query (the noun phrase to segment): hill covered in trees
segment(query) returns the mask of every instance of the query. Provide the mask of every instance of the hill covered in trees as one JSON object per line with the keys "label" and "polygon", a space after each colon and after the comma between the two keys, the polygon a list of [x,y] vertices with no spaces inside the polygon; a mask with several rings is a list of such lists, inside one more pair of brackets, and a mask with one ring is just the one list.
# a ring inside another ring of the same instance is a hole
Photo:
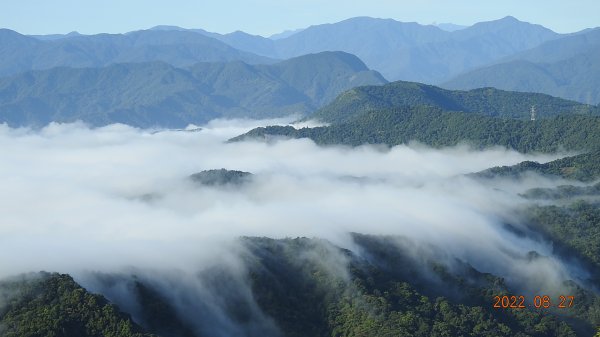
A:
{"label": "hill covered in trees", "polygon": [[196,173],[190,175],[190,179],[196,183],[203,185],[211,186],[226,185],[240,185],[250,181],[252,177],[252,173],[241,171],[221,169],[214,169],[212,170],[207,170]]}
{"label": "hill covered in trees", "polygon": [[[248,268],[246,276],[257,308],[253,306],[240,290],[231,289],[229,294],[216,292],[221,299],[220,305],[231,320],[228,324],[245,328],[241,330],[245,336],[455,336],[464,335],[487,336],[572,336],[589,334],[598,322],[593,313],[600,310],[600,301],[593,295],[573,285],[572,292],[589,300],[580,299],[565,321],[557,312],[528,308],[520,310],[499,310],[493,308],[493,295],[511,294],[511,289],[502,278],[480,272],[458,260],[451,269],[432,258],[435,247],[421,247],[407,238],[353,234],[353,241],[365,252],[359,255],[335,246],[324,240],[302,238],[277,240],[265,238],[240,238],[248,253],[244,259]],[[218,321],[208,322],[199,317],[192,318],[181,315],[177,306],[156,283],[123,274],[97,276],[103,282],[112,284],[125,280],[139,308],[138,315],[142,328],[100,296],[92,295],[80,287],[68,275],[42,274],[0,282],[0,294],[10,294],[8,304],[0,312],[0,324],[7,336],[35,336],[44,335],[67,336],[148,336],[152,333],[161,336],[217,336],[222,327]],[[226,270],[215,269],[198,275],[208,291],[225,290],[236,284]],[[347,274],[329,266],[332,260],[347,260]],[[414,260],[414,251],[423,248],[425,261]],[[259,320],[257,310],[273,320]]]}
{"label": "hill covered in trees", "polygon": [[435,86],[411,82],[398,81],[380,86],[367,86],[355,88],[342,93],[333,101],[317,111],[309,117],[330,123],[336,123],[349,121],[356,116],[374,110],[385,110],[410,106],[428,105],[446,111],[477,113],[489,116],[523,119],[529,119],[531,107],[535,105],[537,112],[537,118],[545,118],[558,115],[573,114],[596,115],[600,114],[600,108],[543,94],[525,93],[500,90],[492,88],[473,89],[468,91],[443,89]]}
{"label": "hill covered in trees", "polygon": [[152,337],[153,335],[144,332],[140,326],[132,321],[130,316],[123,313],[114,305],[101,296],[89,293],[74,281],[70,276],[53,273],[33,273],[4,280],[0,280],[0,335],[8,337],[39,336],[50,336],[65,337],[69,336],[102,337]]}
{"label": "hill covered in trees", "polygon": [[541,164],[536,162],[526,161],[513,166],[494,167],[476,174],[482,177],[499,177],[518,178],[528,171],[534,171],[546,175],[568,179],[577,180],[585,182],[590,182],[600,176],[600,149],[596,147],[595,149],[591,149],[582,154],[567,157],[559,159],[546,163]]}
{"label": "hill covered in trees", "polygon": [[262,139],[270,139],[278,136],[294,138],[309,138],[321,145],[329,145],[338,144],[356,146],[367,144],[384,144],[391,146],[408,143],[414,141],[436,147],[442,147],[460,144],[468,144],[476,148],[484,148],[498,145],[524,152],[538,151],[550,152],[562,149],[573,150],[582,150],[600,148],[600,116],[578,115],[568,116],[562,115],[534,121],[508,118],[499,118],[478,114],[462,112],[448,112],[432,106],[416,106],[385,110],[374,110],[360,114],[346,122],[320,127],[295,129],[291,126],[271,126],[254,129],[231,140],[235,141],[253,138]]}

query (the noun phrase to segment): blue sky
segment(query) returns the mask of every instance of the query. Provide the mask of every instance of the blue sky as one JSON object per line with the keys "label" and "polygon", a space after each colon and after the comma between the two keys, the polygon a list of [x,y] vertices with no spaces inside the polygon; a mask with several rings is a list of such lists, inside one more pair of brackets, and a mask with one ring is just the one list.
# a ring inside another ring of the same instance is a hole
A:
{"label": "blue sky", "polygon": [[426,24],[447,22],[468,25],[481,21],[488,21],[511,15],[523,21],[541,24],[560,33],[574,32],[586,28],[600,26],[600,0],[506,0],[498,1],[476,0],[378,0],[363,1],[343,0],[222,0],[213,1],[195,0],[174,0],[168,1],[146,0],[0,0],[0,27],[12,29],[25,34],[67,33],[75,30],[85,34],[104,32],[118,33],[147,28],[161,24],[181,26],[187,28],[199,28],[222,33],[240,30],[265,36],[285,30],[304,27],[314,24],[337,22],[354,16],[369,16],[415,22]]}

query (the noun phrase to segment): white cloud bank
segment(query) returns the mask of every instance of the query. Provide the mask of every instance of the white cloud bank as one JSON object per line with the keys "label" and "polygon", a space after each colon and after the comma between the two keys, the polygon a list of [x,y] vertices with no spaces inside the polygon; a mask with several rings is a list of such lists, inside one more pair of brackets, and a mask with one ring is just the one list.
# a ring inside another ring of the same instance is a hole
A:
{"label": "white cloud bank", "polygon": [[[537,279],[552,287],[572,273],[552,253],[552,246],[512,235],[500,226],[503,220],[518,222],[513,213],[523,202],[516,194],[532,186],[551,186],[558,183],[540,178],[518,182],[504,182],[501,186],[481,184],[461,175],[500,165],[511,165],[526,160],[549,161],[561,155],[526,155],[500,148],[478,151],[461,146],[440,150],[414,145],[386,149],[379,147],[319,147],[308,140],[288,140],[270,144],[251,142],[225,144],[225,140],[260,124],[252,121],[214,121],[197,132],[164,131],[156,133],[120,125],[91,129],[79,124],[52,124],[38,131],[0,127],[0,276],[42,270],[79,274],[83,271],[117,272],[128,267],[182,270],[194,270],[227,258],[227,251],[235,254],[234,239],[242,235],[275,237],[318,236],[352,249],[347,233],[401,235],[442,248],[450,254],[463,259],[482,271],[520,279]],[[220,168],[248,171],[255,174],[253,182],[238,189],[209,188],[195,185],[186,177],[199,171]],[[537,265],[522,258],[532,249],[551,257]]]}

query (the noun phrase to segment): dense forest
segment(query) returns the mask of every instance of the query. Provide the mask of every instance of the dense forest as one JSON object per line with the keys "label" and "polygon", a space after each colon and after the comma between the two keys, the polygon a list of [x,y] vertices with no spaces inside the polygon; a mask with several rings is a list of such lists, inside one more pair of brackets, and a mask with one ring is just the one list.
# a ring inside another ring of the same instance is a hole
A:
{"label": "dense forest", "polygon": [[[572,328],[547,313],[531,310],[498,311],[492,308],[489,299],[492,294],[503,294],[509,291],[500,278],[478,272],[465,263],[451,271],[433,260],[426,261],[424,266],[411,258],[411,252],[419,247],[405,237],[379,237],[354,234],[354,241],[367,252],[370,259],[361,258],[346,252],[349,261],[350,280],[345,280],[336,276],[324,266],[295,258],[303,250],[318,243],[307,239],[277,241],[268,239],[252,239],[254,245],[259,242],[260,253],[271,258],[262,260],[262,267],[267,269],[268,273],[254,275],[262,289],[257,290],[257,299],[265,311],[281,322],[281,317],[297,317],[306,319],[305,323],[285,320],[282,329],[289,336],[462,336],[470,335],[485,336],[539,336],[550,335],[567,336],[574,335]],[[316,247],[321,259],[326,259],[327,250],[322,247]],[[278,302],[283,298],[291,302],[287,305]],[[298,297],[286,295],[292,289],[292,294],[304,294]],[[272,275],[269,279],[259,279],[265,275]],[[585,313],[589,308],[581,308]]]}
{"label": "dense forest", "polygon": [[29,274],[0,281],[0,335],[8,337],[37,336],[67,337],[74,336],[105,337],[148,337],[153,336],[144,332],[142,328],[132,321],[129,316],[121,312],[115,305],[111,304],[102,296],[89,293],[75,282],[67,275],[44,273]]}
{"label": "dense forest", "polygon": [[196,173],[190,175],[190,179],[196,183],[203,185],[213,186],[216,185],[240,185],[251,180],[252,174],[248,172],[238,171],[234,170],[218,169],[220,170],[207,170]]}
{"label": "dense forest", "polygon": [[[352,240],[366,252],[360,255],[337,247],[324,240],[303,238],[276,240],[265,238],[241,238],[249,253],[244,258],[248,267],[247,278],[259,309],[274,320],[275,327],[258,327],[251,322],[256,310],[242,299],[229,298],[225,308],[235,324],[244,327],[246,336],[560,336],[583,336],[592,332],[593,326],[600,323],[600,299],[573,285],[579,300],[566,321],[557,318],[554,312],[532,308],[519,310],[497,309],[492,308],[494,295],[510,294],[511,290],[501,278],[479,272],[459,260],[451,270],[426,254],[426,262],[415,260],[411,252],[420,248],[408,238],[354,234]],[[152,336],[198,336],[215,335],[216,327],[197,328],[194,322],[179,318],[173,304],[151,283],[129,276],[141,309],[142,328],[100,296],[91,294],[79,286],[67,275],[42,273],[0,282],[0,293],[8,304],[2,307],[0,323],[4,336]],[[209,288],[225,290],[231,282],[226,271],[216,269],[197,277],[205,277]],[[338,272],[328,264],[337,259],[346,260],[347,274]],[[127,276],[103,275],[104,282]]]}
{"label": "dense forest", "polygon": [[[536,162],[526,161],[513,166],[494,167],[484,171],[476,173],[475,176],[488,177],[501,177],[518,178],[531,171],[541,174],[586,182],[590,182],[600,177],[600,150],[596,149],[577,155],[567,157],[541,164]],[[543,190],[536,190],[532,194],[546,193],[563,195],[565,193],[570,193],[576,196],[579,194],[594,193],[595,187],[591,186],[586,188],[578,187],[565,187],[556,191],[550,192]]]}
{"label": "dense forest", "polygon": [[537,118],[545,118],[560,115],[571,115],[575,114],[594,115],[600,114],[600,108],[543,94],[506,91],[493,88],[480,88],[467,91],[457,90],[447,90],[435,86],[411,82],[398,81],[380,86],[375,85],[359,87],[344,92],[329,104],[318,110],[307,118],[316,119],[330,123],[348,122],[360,115],[373,111],[386,110],[425,105],[438,108],[445,111],[476,113],[494,117],[503,117],[523,119],[529,119],[531,107],[535,106],[537,111]]}
{"label": "dense forest", "polygon": [[393,110],[373,110],[359,115],[346,122],[322,127],[296,129],[290,126],[273,126],[255,129],[242,136],[232,139],[237,140],[252,138],[268,139],[278,136],[294,138],[309,138],[321,145],[340,144],[354,146],[365,144],[386,144],[390,146],[405,144],[414,141],[435,147],[451,146],[463,143],[471,145],[475,148],[482,148],[494,146],[502,146],[522,152],[529,152],[533,151],[550,152],[563,149],[570,150],[582,150],[600,147],[600,117],[584,115],[561,115],[533,121],[508,118],[498,118],[479,114],[460,112],[446,112],[438,108],[429,106],[401,107]]}

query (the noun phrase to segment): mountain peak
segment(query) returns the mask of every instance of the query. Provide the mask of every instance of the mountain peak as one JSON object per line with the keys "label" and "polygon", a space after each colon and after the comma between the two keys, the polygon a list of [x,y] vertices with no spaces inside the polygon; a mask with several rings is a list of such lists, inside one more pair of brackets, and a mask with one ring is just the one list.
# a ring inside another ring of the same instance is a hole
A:
{"label": "mountain peak", "polygon": [[260,35],[256,35],[245,32],[240,30],[237,30],[230,33],[226,34],[226,36],[242,38],[257,38],[262,39],[266,37],[264,37]]}
{"label": "mountain peak", "polygon": [[[29,43],[29,44],[38,42],[34,38],[27,36],[21,34],[15,31],[8,29],[0,28],[0,41],[4,44],[8,46],[9,43],[13,44],[17,43],[18,44]],[[8,48],[14,47],[16,46],[12,45]]]}
{"label": "mountain peak", "polygon": [[470,27],[497,27],[501,28],[513,26],[518,25],[524,25],[522,24],[534,26],[533,24],[524,21],[520,21],[520,20],[512,16],[506,16],[504,17],[499,19],[487,21],[479,22]]}
{"label": "mountain peak", "polygon": [[479,22],[465,29],[453,32],[456,37],[468,38],[484,34],[501,34],[505,36],[503,37],[512,41],[521,40],[519,41],[527,42],[524,35],[528,35],[528,38],[532,38],[536,40],[531,43],[526,43],[520,49],[528,49],[525,45],[529,46],[530,45],[536,46],[545,41],[555,38],[558,34],[551,30],[543,26],[519,20],[512,16],[507,16],[500,19],[489,21]]}
{"label": "mountain peak", "polygon": [[10,36],[25,36],[15,31],[8,29],[4,28],[0,28],[0,33],[1,35]]}
{"label": "mountain peak", "polygon": [[354,71],[368,71],[369,69],[364,63],[364,62],[354,55],[346,52],[338,51],[323,51],[325,52],[313,53],[304,55],[292,58],[282,62],[283,64],[288,63],[308,62],[309,63],[328,63],[330,64],[334,62],[339,64],[343,64],[347,66]]}
{"label": "mountain peak", "polygon": [[508,22],[523,22],[512,16],[509,15],[495,21],[503,22],[501,21]]}

